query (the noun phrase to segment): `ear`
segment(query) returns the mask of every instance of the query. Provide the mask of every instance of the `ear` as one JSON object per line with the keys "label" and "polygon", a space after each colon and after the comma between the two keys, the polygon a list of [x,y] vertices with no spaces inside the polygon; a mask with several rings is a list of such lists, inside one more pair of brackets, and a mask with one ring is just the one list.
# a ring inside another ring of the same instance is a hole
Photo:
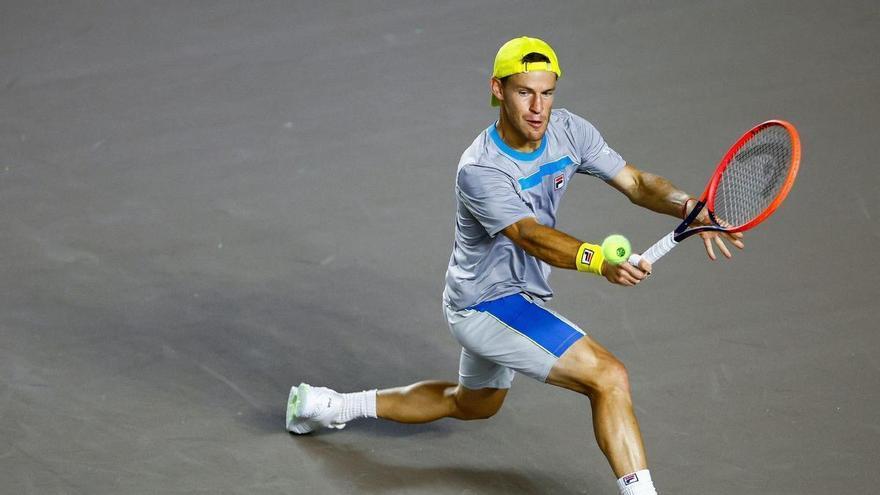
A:
{"label": "ear", "polygon": [[490,87],[490,91],[499,101],[503,101],[503,83],[497,77],[493,77],[489,79]]}

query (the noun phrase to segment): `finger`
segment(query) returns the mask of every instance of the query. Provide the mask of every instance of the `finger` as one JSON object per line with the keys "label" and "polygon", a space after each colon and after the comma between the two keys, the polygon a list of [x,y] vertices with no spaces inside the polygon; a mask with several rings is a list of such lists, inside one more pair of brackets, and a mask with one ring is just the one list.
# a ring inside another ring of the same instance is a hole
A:
{"label": "finger", "polygon": [[627,278],[631,281],[632,285],[638,284],[645,276],[645,274],[641,272],[635,267],[631,267],[632,271],[627,273]]}
{"label": "finger", "polygon": [[650,276],[652,271],[652,264],[645,259],[641,258],[638,268],[642,270],[645,274],[645,277]]}
{"label": "finger", "polygon": [[625,263],[621,264],[620,266],[623,272],[636,281],[640,280],[646,277],[646,272],[637,267],[636,267],[626,261]]}
{"label": "finger", "polygon": [[716,257],[714,251],[712,247],[711,238],[707,237],[703,237],[704,246],[706,250],[708,256],[712,261],[716,260]]}
{"label": "finger", "polygon": [[729,259],[733,257],[723,240],[721,236],[716,236],[714,240],[715,240],[715,244],[719,247],[719,249],[725,257]]}
{"label": "finger", "polygon": [[637,272],[637,269],[628,263],[626,262],[615,267],[616,271],[616,279],[623,285],[629,286],[634,285],[639,281],[637,277],[633,272]]}
{"label": "finger", "polygon": [[731,233],[725,232],[724,234],[727,239],[735,246],[739,249],[744,249],[743,234],[739,232]]}

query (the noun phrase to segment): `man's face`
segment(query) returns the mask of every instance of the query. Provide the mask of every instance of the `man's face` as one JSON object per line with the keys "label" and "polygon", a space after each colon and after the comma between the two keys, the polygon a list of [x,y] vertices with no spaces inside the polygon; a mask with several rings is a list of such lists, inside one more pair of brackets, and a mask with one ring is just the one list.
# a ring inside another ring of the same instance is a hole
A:
{"label": "man's face", "polygon": [[501,102],[501,110],[505,115],[505,119],[512,129],[523,139],[528,142],[539,142],[546,131],[553,102],[557,78],[555,73],[544,71],[529,72],[511,75],[503,83],[497,79],[492,79],[492,91]]}

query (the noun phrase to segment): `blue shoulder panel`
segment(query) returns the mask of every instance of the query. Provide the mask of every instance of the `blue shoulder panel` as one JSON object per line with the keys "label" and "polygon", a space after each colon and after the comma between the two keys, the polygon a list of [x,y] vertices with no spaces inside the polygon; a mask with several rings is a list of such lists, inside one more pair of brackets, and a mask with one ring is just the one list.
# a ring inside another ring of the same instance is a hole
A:
{"label": "blue shoulder panel", "polygon": [[574,163],[568,155],[559,160],[541,165],[538,170],[530,176],[519,179],[520,186],[524,190],[540,184],[545,176],[553,174],[565,169],[569,165]]}

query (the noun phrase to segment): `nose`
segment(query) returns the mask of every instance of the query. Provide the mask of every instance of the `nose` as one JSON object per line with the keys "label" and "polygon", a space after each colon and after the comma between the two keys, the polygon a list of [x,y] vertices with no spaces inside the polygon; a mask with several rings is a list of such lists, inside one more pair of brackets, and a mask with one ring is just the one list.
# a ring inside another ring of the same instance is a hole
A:
{"label": "nose", "polygon": [[542,95],[538,94],[533,95],[529,110],[533,113],[538,114],[542,113],[544,103],[543,100]]}

